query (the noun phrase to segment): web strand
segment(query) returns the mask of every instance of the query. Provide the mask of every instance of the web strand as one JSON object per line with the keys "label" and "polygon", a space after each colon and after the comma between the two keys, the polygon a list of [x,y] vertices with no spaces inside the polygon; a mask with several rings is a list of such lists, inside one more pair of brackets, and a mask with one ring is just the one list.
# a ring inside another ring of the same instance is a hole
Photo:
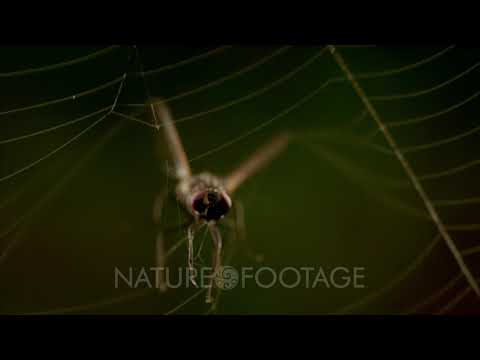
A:
{"label": "web strand", "polygon": [[118,77],[113,80],[103,84],[91,89],[66,97],[51,100],[33,105],[22,107],[0,112],[0,116],[8,115],[21,112],[37,109],[48,106],[63,103],[63,102],[75,100],[82,97],[93,94],[110,87],[119,83],[123,84],[126,77],[126,73],[122,74],[124,75]]}
{"label": "web strand", "polygon": [[369,100],[379,102],[382,101],[387,101],[400,100],[407,99],[424,95],[429,94],[437,90],[441,89],[462,78],[469,74],[479,66],[480,62],[479,62],[470,67],[466,70],[446,81],[442,83],[427,89],[412,92],[404,94],[391,95],[385,96],[369,96]]}
{"label": "web strand", "polygon": [[9,72],[0,73],[0,78],[4,78],[22,76],[54,70],[82,63],[96,58],[111,52],[119,47],[118,45],[114,45],[98,51],[87,55],[70,60],[58,63],[40,67],[32,68],[21,70]]}
{"label": "web strand", "polygon": [[414,187],[423,201],[428,212],[437,226],[439,232],[442,236],[470,285],[478,296],[480,296],[480,289],[475,279],[466,265],[461,254],[454,243],[446,227],[440,219],[436,210],[429,197],[424,190],[419,180],[415,174],[408,161],[402,154],[395,141],[366,95],[363,89],[354,77],[349,68],[337,49],[333,46],[329,46],[330,51],[342,70],[350,80],[351,84],[362,101],[373,119],[374,119],[385,138],[397,157],[411,181]]}
{"label": "web strand", "polygon": [[471,286],[467,286],[443,307],[437,312],[438,315],[442,315],[445,314],[455,308],[472,290]]}
{"label": "web strand", "polygon": [[108,106],[78,118],[62,123],[58,125],[37,131],[24,135],[6,139],[0,140],[0,145],[7,144],[24,140],[29,139],[36,136],[45,134],[67,126],[69,126],[90,118],[96,115],[98,115],[106,111],[111,109],[111,105]]}
{"label": "web strand", "polygon": [[225,45],[227,46],[222,46],[206,52],[172,64],[167,65],[154,69],[145,71],[141,70],[139,74],[143,76],[148,76],[156,74],[178,68],[195,62],[201,60],[205,59],[213,55],[217,54],[226,50],[232,47],[231,45]]}
{"label": "web strand", "polygon": [[436,291],[425,299],[418,303],[407,309],[403,314],[411,314],[418,313],[421,309],[426,307],[436,302],[440,298],[444,295],[460,281],[464,276],[462,272],[459,272],[458,275],[453,278],[440,289]]}
{"label": "web strand", "polygon": [[394,279],[383,286],[379,289],[371,293],[357,301],[347,305],[338,310],[333,313],[335,314],[343,314],[348,313],[355,309],[370,303],[391,290],[400,283],[402,282],[418,268],[421,264],[431,253],[435,247],[441,239],[440,234],[437,234],[434,238],[429,244],[407,267],[407,268],[397,275]]}

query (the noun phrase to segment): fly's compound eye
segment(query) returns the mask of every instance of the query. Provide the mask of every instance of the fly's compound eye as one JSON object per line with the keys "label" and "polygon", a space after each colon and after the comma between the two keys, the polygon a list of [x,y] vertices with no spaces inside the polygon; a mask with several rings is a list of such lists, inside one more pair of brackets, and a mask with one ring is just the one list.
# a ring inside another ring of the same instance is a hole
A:
{"label": "fly's compound eye", "polygon": [[211,221],[213,220],[217,221],[227,214],[231,206],[231,202],[227,195],[221,192],[209,190],[202,192],[195,196],[192,205],[194,211],[203,219],[207,221]]}

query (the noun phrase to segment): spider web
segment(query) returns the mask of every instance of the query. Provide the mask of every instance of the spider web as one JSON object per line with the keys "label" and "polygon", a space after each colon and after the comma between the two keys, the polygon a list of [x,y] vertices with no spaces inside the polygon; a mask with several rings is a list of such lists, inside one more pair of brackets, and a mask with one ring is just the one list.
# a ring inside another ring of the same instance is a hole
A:
{"label": "spider web", "polygon": [[[161,95],[171,106],[193,168],[225,173],[278,130],[289,129],[294,136],[294,144],[279,160],[246,184],[239,194],[246,207],[247,236],[270,266],[366,266],[368,286],[364,289],[260,289],[253,287],[223,293],[218,313],[478,313],[475,258],[480,252],[477,233],[480,198],[478,191],[478,81],[479,50],[451,46],[440,48],[391,48],[375,46],[300,47],[290,46],[255,48],[220,46],[212,49],[112,47],[95,49],[7,49],[1,72],[3,94],[1,152],[0,292],[2,313],[205,313],[201,290],[179,289],[160,295],[150,289],[113,289],[113,268],[152,265],[154,231],[150,213],[153,196],[166,183],[163,164],[155,157],[152,140],[156,130],[145,113],[144,100],[152,94]],[[186,260],[184,233],[171,232],[169,258],[178,267]],[[174,225],[179,222],[176,204],[170,204],[165,222]],[[249,262],[240,255],[232,257],[232,265],[241,267]],[[299,208],[303,225],[298,225]]]}

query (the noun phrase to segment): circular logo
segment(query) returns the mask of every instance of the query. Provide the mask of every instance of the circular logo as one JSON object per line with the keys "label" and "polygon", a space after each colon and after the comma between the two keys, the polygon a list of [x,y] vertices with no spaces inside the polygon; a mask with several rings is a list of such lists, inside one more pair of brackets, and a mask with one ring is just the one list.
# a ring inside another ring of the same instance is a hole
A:
{"label": "circular logo", "polygon": [[225,290],[230,290],[237,286],[239,279],[239,275],[238,271],[234,268],[230,266],[226,266],[221,268],[220,268],[215,278],[215,282],[218,288]]}

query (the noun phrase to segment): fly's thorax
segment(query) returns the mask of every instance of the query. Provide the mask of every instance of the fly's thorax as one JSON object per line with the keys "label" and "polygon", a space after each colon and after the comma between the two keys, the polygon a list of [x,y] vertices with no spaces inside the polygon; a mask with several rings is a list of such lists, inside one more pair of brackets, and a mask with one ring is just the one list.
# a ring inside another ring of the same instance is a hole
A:
{"label": "fly's thorax", "polygon": [[208,173],[203,173],[180,181],[177,187],[177,198],[193,216],[199,219],[207,221],[218,221],[226,215],[232,206],[232,201],[224,188],[222,180],[216,176]]}

